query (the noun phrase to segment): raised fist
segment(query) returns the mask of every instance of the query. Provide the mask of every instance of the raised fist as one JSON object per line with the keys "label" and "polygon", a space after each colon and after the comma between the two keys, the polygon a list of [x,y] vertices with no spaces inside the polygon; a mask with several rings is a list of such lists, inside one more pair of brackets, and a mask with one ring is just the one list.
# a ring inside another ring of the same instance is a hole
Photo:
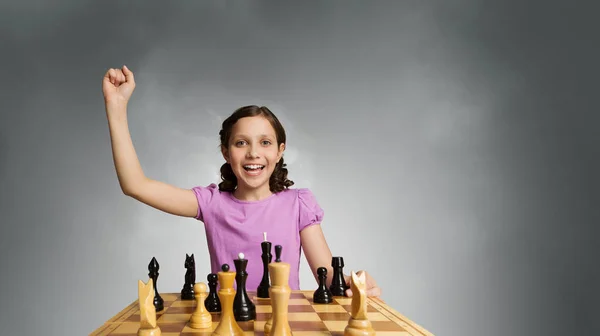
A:
{"label": "raised fist", "polygon": [[115,104],[124,104],[126,105],[134,90],[135,86],[134,74],[130,69],[125,66],[121,69],[116,69],[110,68],[103,77],[103,82],[102,86],[105,102],[107,105],[108,103]]}

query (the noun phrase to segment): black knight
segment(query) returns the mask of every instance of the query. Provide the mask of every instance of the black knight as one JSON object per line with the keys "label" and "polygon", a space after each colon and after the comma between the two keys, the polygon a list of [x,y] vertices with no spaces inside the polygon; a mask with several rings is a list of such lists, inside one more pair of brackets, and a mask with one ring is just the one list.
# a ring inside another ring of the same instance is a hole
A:
{"label": "black knight", "polygon": [[181,292],[181,300],[195,300],[195,295],[193,287],[195,283],[195,279],[196,275],[194,254],[189,255],[187,253],[185,261],[184,266],[187,270],[185,274],[185,283]]}

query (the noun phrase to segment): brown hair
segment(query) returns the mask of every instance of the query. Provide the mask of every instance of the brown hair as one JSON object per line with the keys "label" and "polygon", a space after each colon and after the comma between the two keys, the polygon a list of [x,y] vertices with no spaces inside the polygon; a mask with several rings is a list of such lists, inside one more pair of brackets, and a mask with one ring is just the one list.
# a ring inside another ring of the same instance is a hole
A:
{"label": "brown hair", "polygon": [[[268,120],[274,129],[276,134],[278,148],[282,143],[286,144],[286,136],[285,131],[278,119],[267,107],[263,106],[259,107],[255,105],[239,107],[233,114],[223,121],[222,128],[219,133],[221,146],[223,148],[229,148],[229,142],[233,127],[238,120],[245,117],[262,116]],[[269,184],[271,192],[279,192],[293,185],[293,181],[287,179],[288,172],[283,157],[276,163],[274,171],[270,177]],[[226,162],[222,165],[220,170],[222,182],[219,183],[219,190],[233,192],[237,186],[237,179],[229,163]]]}

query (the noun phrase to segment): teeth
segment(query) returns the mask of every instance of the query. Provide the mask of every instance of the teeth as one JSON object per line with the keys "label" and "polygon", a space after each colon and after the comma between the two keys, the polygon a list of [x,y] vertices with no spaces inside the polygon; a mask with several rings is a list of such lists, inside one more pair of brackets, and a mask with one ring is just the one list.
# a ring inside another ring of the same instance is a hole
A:
{"label": "teeth", "polygon": [[263,167],[262,165],[245,165],[244,168],[251,169],[259,169]]}

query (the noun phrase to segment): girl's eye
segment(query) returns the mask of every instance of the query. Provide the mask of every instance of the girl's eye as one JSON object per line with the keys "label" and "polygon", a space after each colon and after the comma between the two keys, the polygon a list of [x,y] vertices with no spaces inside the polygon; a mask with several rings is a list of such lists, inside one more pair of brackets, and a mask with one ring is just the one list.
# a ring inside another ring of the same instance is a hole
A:
{"label": "girl's eye", "polygon": [[267,146],[271,144],[271,142],[267,140],[264,140],[263,143],[263,145]]}
{"label": "girl's eye", "polygon": [[236,146],[241,146],[245,144],[245,141],[241,140],[237,141],[236,144],[235,142]]}

